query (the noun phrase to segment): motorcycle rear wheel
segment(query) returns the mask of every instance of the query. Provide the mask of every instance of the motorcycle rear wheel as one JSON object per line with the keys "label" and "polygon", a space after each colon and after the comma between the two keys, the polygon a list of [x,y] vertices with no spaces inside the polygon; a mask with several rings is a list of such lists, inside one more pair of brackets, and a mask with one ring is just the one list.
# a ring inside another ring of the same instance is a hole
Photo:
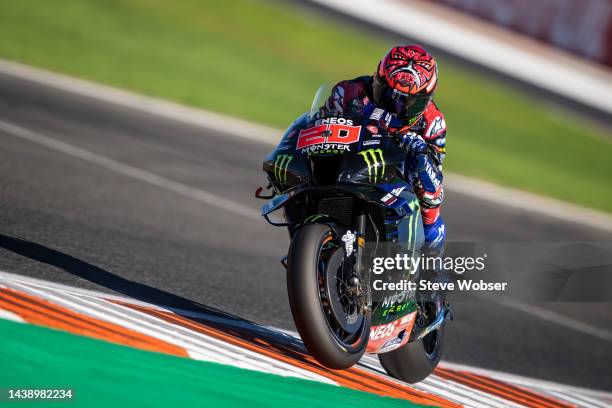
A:
{"label": "motorcycle rear wheel", "polygon": [[431,332],[421,339],[408,343],[401,347],[392,351],[378,355],[379,361],[387,373],[393,377],[409,383],[417,383],[428,377],[434,370],[438,364],[441,358],[443,349],[445,322],[439,328]]}

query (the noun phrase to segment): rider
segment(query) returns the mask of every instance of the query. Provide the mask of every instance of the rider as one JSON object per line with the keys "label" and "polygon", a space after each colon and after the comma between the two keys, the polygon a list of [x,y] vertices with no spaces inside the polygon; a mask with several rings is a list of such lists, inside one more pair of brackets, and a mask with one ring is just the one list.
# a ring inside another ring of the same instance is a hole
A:
{"label": "rider", "polygon": [[446,234],[445,225],[440,214],[440,206],[443,200],[442,175],[442,164],[445,154],[446,123],[443,115],[432,100],[437,86],[438,78],[436,59],[421,47],[416,45],[394,46],[382,59],[373,75],[342,81],[335,85],[325,107],[334,111],[367,116],[376,125],[397,136],[398,143],[406,149],[405,178],[412,182],[420,202],[424,227],[426,248],[430,254],[440,254],[444,249]]}

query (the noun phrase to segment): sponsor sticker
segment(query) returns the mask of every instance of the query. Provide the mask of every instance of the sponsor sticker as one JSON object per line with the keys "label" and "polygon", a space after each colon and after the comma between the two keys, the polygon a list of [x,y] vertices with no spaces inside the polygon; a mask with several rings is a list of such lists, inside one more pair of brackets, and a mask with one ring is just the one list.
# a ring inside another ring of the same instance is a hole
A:
{"label": "sponsor sticker", "polygon": [[445,120],[439,116],[435,118],[425,134],[426,137],[433,137],[440,133],[446,126]]}
{"label": "sponsor sticker", "polygon": [[333,124],[347,125],[351,126],[353,125],[353,121],[352,120],[341,117],[332,117],[328,118],[325,118],[319,119],[315,121],[315,126]]}
{"label": "sponsor sticker", "polygon": [[416,314],[416,312],[413,312],[401,318],[399,324],[402,325],[408,324],[412,322],[413,321]]}
{"label": "sponsor sticker", "polygon": [[386,204],[386,205],[390,205],[397,201],[397,196],[406,188],[405,186],[401,186],[392,190],[392,191],[381,198],[380,201]]}
{"label": "sponsor sticker", "polygon": [[390,335],[393,333],[399,321],[395,321],[388,324],[374,327],[370,333],[370,340],[372,341],[376,340],[381,339]]}
{"label": "sponsor sticker", "polygon": [[345,245],[345,250],[347,255],[351,255],[353,253],[354,249],[354,245],[356,238],[356,234],[350,230],[348,230],[341,238]]}
{"label": "sponsor sticker", "polygon": [[386,341],[380,349],[379,352],[391,351],[392,350],[398,347],[402,344],[403,339],[399,337],[397,337],[390,340]]}
{"label": "sponsor sticker", "polygon": [[317,155],[336,154],[340,154],[350,150],[349,145],[324,143],[322,144],[312,145],[301,150],[301,152],[310,156]]}
{"label": "sponsor sticker", "polygon": [[387,205],[390,205],[397,201],[397,197],[390,193],[387,193],[386,195],[382,197],[380,201]]}
{"label": "sponsor sticker", "polygon": [[367,140],[362,143],[363,146],[377,145],[380,144],[380,140]]}
{"label": "sponsor sticker", "polygon": [[409,297],[412,292],[408,290],[401,292],[385,297],[382,303],[382,307],[387,308],[388,308],[396,304],[402,303],[409,298]]}
{"label": "sponsor sticker", "polygon": [[368,177],[370,182],[376,183],[382,180],[385,172],[385,168],[386,164],[384,158],[383,150],[379,148],[375,149],[369,149],[361,151],[358,154],[362,156],[367,166],[368,170]]}
{"label": "sponsor sticker", "polygon": [[375,108],[372,112],[370,116],[370,119],[373,120],[380,120],[385,112],[383,109],[379,108]]}
{"label": "sponsor sticker", "polygon": [[[348,145],[357,142],[360,136],[361,126],[353,126],[352,121],[342,118],[329,118],[325,119],[320,119],[321,124],[317,124],[313,127],[301,130],[298,137],[296,149],[304,149],[311,146],[323,144]],[[331,121],[332,119],[336,121],[332,124],[322,122],[324,121]]]}
{"label": "sponsor sticker", "polygon": [[367,125],[366,128],[372,135],[377,135],[378,133],[378,127],[374,125]]}

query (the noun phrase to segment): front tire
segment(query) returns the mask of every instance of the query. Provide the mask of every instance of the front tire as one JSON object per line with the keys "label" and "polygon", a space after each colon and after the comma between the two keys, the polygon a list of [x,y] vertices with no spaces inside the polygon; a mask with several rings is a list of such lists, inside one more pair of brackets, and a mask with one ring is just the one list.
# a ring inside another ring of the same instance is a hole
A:
{"label": "front tire", "polygon": [[[332,307],[329,300],[330,292],[327,277],[335,273],[334,269],[338,270],[338,251],[342,254],[343,249],[339,245],[334,248],[332,234],[329,226],[321,224],[309,224],[297,231],[293,237],[288,255],[287,276],[287,284],[290,307],[296,327],[308,351],[320,364],[333,369],[345,369],[357,363],[365,351],[368,342],[370,329],[369,316],[349,312],[346,317],[355,321],[347,332],[346,325],[338,324],[338,302]],[[330,255],[323,251],[331,251]],[[325,263],[327,258],[329,265]]]}

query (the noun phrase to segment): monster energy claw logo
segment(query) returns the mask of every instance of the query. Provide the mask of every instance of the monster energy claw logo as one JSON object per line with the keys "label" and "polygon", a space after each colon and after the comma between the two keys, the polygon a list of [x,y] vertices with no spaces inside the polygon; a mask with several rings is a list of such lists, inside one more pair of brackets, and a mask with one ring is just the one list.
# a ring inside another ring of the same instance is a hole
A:
{"label": "monster energy claw logo", "polygon": [[[384,174],[385,168],[385,162],[382,149],[369,149],[358,153],[363,156],[365,162],[368,167],[368,171],[369,181],[375,183],[381,180]],[[380,180],[379,177],[379,167],[381,168],[380,173]]]}
{"label": "monster energy claw logo", "polygon": [[275,164],[274,173],[275,177],[278,181],[282,183],[287,181],[287,174],[289,163],[292,161],[293,157],[292,155],[279,155],[276,157]]}
{"label": "monster energy claw logo", "polygon": [[411,253],[414,254],[416,249],[417,231],[419,220],[421,216],[419,209],[420,208],[418,199],[413,199],[408,205],[411,211],[408,222],[408,234],[409,232],[408,241],[409,249],[411,249]]}

